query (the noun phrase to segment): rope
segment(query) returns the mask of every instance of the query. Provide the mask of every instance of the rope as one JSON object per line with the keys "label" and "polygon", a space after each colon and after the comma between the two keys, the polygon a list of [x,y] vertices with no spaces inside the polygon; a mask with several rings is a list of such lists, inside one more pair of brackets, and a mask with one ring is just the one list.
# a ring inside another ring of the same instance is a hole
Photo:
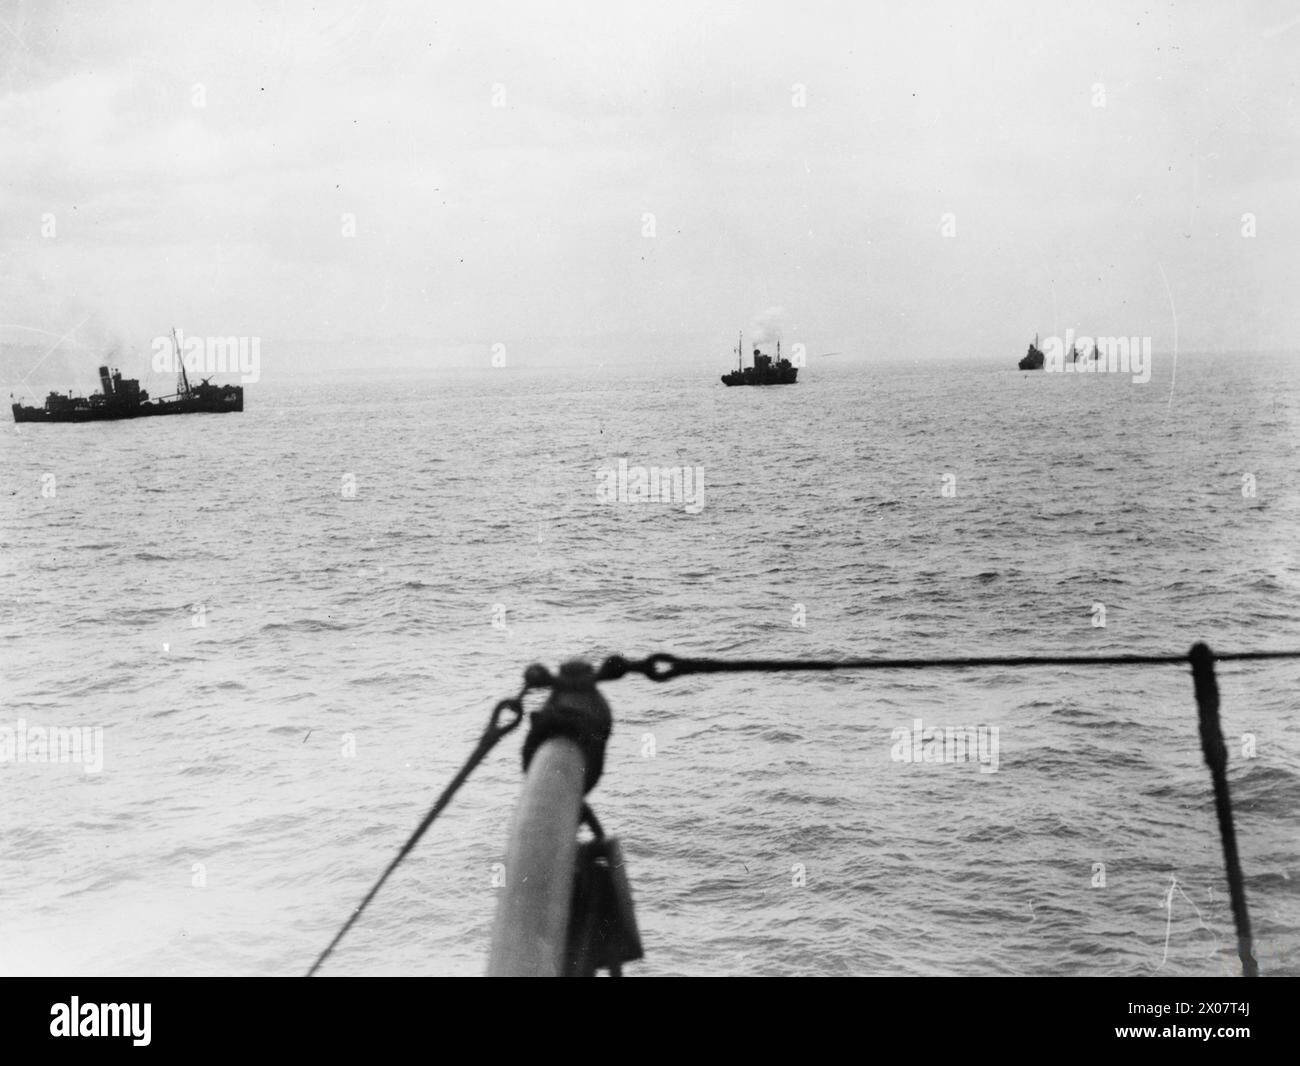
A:
{"label": "rope", "polygon": [[1238,954],[1242,964],[1243,976],[1258,977],[1258,965],[1252,950],[1252,937],[1226,774],[1226,749],[1221,732],[1219,716],[1219,696],[1214,667],[1215,657],[1205,643],[1196,643],[1189,654],[1198,709],[1199,729],[1203,755],[1211,773],[1215,803],[1230,893],[1231,906],[1238,939]]}
{"label": "rope", "polygon": [[[1214,662],[1300,659],[1300,651],[1262,651],[1213,654],[1204,643],[1198,643],[1185,655],[1032,656],[837,660],[680,658],[661,652],[636,661],[617,655],[607,658],[595,675],[595,682],[621,679],[632,672],[658,682],[692,674],[899,669],[1010,667],[1030,666],[1165,665],[1185,663],[1191,664],[1199,712],[1202,749],[1211,774],[1244,976],[1259,975],[1254,954],[1226,775],[1226,752],[1220,728]],[[409,854],[475,768],[500,740],[520,725],[523,717],[522,697],[533,688],[555,688],[559,679],[546,668],[536,663],[525,670],[525,682],[518,696],[499,701],[470,757],[307,973],[312,977],[359,918],[393,872]],[[598,838],[604,835],[590,808],[584,804],[583,816]],[[503,722],[500,715],[508,709],[514,716]]]}
{"label": "rope", "polygon": [[[607,658],[596,675],[598,681],[615,680],[636,672],[657,683],[686,675],[750,672],[817,672],[863,670],[1045,666],[1116,666],[1190,664],[1197,703],[1202,752],[1210,771],[1243,977],[1258,977],[1258,963],[1253,953],[1252,936],[1226,773],[1226,751],[1220,727],[1218,690],[1214,670],[1214,662],[1300,659],[1300,651],[1283,650],[1234,652],[1214,655],[1205,643],[1197,643],[1184,655],[1013,656],[940,658],[813,660],[680,658],[661,652],[636,661],[617,655]],[[531,666],[528,675],[539,686],[555,682],[545,667]]]}
{"label": "rope", "polygon": [[[631,673],[641,674],[653,681],[660,682],[692,674],[752,672],[821,672],[847,670],[1011,667],[1032,666],[1114,666],[1186,664],[1191,662],[1190,652],[1178,655],[1015,656],[987,657],[876,659],[869,658],[832,660],[679,658],[667,653],[658,653],[639,660],[630,660],[618,655],[607,658],[597,673],[597,681],[617,680]],[[1217,661],[1249,661],[1300,658],[1300,651],[1249,651],[1214,655]],[[555,680],[543,666],[530,667],[537,686],[546,687]]]}
{"label": "rope", "polygon": [[[389,877],[413,849],[433,822],[449,803],[459,788],[498,742],[515,729],[522,722],[523,712],[522,699],[531,686],[527,681],[517,697],[500,701],[493,710],[487,726],[466,762],[440,795],[432,807],[326,948],[320,954],[307,973],[307,977],[313,976],[355,923]],[[511,711],[513,717],[502,721],[502,711]]]}

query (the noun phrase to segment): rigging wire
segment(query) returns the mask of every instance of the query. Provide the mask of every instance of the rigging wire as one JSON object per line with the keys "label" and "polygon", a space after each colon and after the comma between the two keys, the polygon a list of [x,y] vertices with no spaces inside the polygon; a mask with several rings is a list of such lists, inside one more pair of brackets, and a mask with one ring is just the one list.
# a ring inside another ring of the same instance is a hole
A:
{"label": "rigging wire", "polygon": [[[609,656],[596,673],[595,682],[617,680],[634,673],[658,683],[686,675],[749,672],[825,672],[845,670],[871,670],[1053,666],[1107,666],[1191,665],[1196,696],[1202,752],[1210,769],[1243,976],[1258,976],[1226,775],[1226,753],[1219,720],[1219,700],[1214,662],[1300,659],[1300,650],[1245,651],[1216,654],[1199,642],[1182,655],[1005,656],[879,659],[746,659],[682,658],[660,652],[635,661],[619,655]],[[485,730],[469,758],[307,973],[314,976],[394,871],[409,854],[475,768],[500,740],[520,725],[523,717],[522,697],[533,688],[554,688],[558,678],[542,665],[528,666],[519,696],[501,700],[494,709]],[[513,716],[503,721],[502,712],[509,711]]]}

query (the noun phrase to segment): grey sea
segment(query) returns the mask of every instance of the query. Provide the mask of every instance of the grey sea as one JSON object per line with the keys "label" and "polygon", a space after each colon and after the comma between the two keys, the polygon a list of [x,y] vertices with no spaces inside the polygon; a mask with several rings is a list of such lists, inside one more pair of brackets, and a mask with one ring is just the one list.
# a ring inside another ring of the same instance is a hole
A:
{"label": "grey sea", "polygon": [[[1219,651],[1300,647],[1300,362],[1296,357],[1157,354],[1149,384],[1126,375],[1017,373],[1013,360],[874,364],[815,359],[792,388],[724,389],[714,367],[355,373],[268,378],[247,388],[245,413],[82,425],[10,425],[3,435],[0,772],[5,837],[0,862],[0,973],[298,975],[306,970],[468,754],[497,699],[517,692],[526,665],[621,654],[812,657],[1184,652],[1198,639]],[[688,677],[660,685],[632,676],[604,686],[616,723],[593,808],[624,847],[647,957],[630,974],[1216,975],[1239,972],[1221,853],[1187,669],[1160,666]],[[326,964],[325,974],[476,974],[484,972],[509,816],[521,781],[517,732],[481,767]],[[1300,973],[1300,663],[1221,664],[1222,712],[1242,860],[1262,973]],[[690,468],[704,489],[695,502],[605,498],[621,459],[633,468]],[[15,740],[45,728],[90,729],[97,761],[55,762]],[[927,761],[915,739],[971,726],[986,742],[954,761]]]}

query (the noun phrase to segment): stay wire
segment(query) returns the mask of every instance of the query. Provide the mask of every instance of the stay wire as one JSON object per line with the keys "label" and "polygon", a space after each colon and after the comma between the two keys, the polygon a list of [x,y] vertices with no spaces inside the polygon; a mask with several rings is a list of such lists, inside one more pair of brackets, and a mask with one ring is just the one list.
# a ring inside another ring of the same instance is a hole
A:
{"label": "stay wire", "polygon": [[[1183,664],[1192,665],[1200,713],[1202,746],[1211,772],[1243,969],[1247,976],[1257,975],[1224,764],[1223,746],[1218,724],[1218,694],[1213,675],[1213,662],[1300,659],[1300,651],[1252,651],[1215,654],[1201,643],[1182,655],[1014,656],[880,659],[743,659],[681,658],[661,652],[636,661],[617,655],[608,657],[596,673],[595,682],[621,679],[629,674],[640,674],[656,683],[694,674],[753,672],[822,672],[853,670],[1009,667],[1033,666],[1158,665]],[[524,685],[517,697],[499,700],[480,739],[464,765],[439,796],[436,802],[307,973],[308,977],[315,975],[401,862],[406,858],[461,786],[497,743],[523,722],[523,697],[532,689],[553,687],[557,679],[546,667],[535,664],[526,671]],[[585,803],[583,814],[598,838],[604,834]],[[512,712],[510,718],[501,720],[504,711]]]}
{"label": "stay wire", "polygon": [[[439,796],[434,804],[329,944],[320,954],[307,973],[307,977],[313,976],[356,922],[390,876],[413,849],[438,816],[448,805],[457,791],[498,742],[520,725],[523,718],[523,696],[534,686],[526,682],[517,697],[502,699],[493,709],[488,724],[468,759]],[[503,719],[503,713],[509,711],[511,716]]]}
{"label": "stay wire", "polygon": [[[996,656],[991,657],[814,659],[745,659],[681,658],[665,653],[657,653],[640,660],[630,660],[618,654],[607,658],[597,673],[596,681],[616,680],[634,672],[659,683],[686,675],[749,672],[825,672],[847,670],[871,670],[1045,666],[1108,666],[1191,664],[1191,654],[1136,655]],[[1300,659],[1300,650],[1215,653],[1213,658],[1218,662],[1287,659]],[[538,686],[548,686],[554,680],[545,668],[533,667]]]}

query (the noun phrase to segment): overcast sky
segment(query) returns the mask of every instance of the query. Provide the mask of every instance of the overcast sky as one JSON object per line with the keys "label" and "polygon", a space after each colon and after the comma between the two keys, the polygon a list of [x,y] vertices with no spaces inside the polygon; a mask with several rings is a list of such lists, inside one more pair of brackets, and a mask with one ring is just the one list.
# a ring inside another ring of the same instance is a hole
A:
{"label": "overcast sky", "polygon": [[0,0],[0,341],[8,345],[6,376],[26,372],[32,344],[121,345],[143,351],[174,324],[192,334],[260,336],[267,369],[279,354],[347,367],[399,357],[447,364],[488,357],[502,343],[515,363],[668,357],[724,365],[737,330],[778,325],[786,343],[870,358],[967,355],[1015,361],[1035,331],[1153,336],[1155,350],[1192,350],[1293,349],[1300,324],[1300,122],[1296,98],[1300,21],[1293,4],[913,3],[530,4],[83,2]]}

